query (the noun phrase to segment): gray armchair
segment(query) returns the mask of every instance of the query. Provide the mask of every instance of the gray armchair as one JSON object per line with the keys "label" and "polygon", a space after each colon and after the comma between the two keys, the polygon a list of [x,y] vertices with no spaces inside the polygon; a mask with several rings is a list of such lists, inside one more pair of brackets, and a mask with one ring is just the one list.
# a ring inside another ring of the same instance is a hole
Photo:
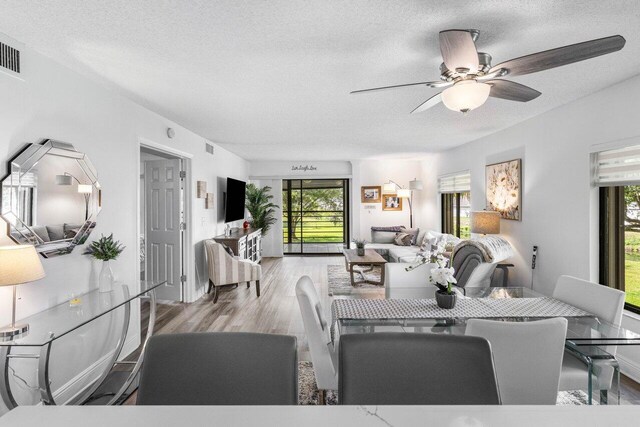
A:
{"label": "gray armchair", "polygon": [[[500,263],[514,254],[511,246],[507,241],[500,237],[494,236],[485,236],[462,241],[454,248],[452,264],[455,270],[455,277],[457,281],[457,286],[462,287],[487,287],[491,286],[494,272]],[[506,275],[506,269],[504,269],[501,274]],[[503,276],[503,282],[506,282],[506,276]]]}

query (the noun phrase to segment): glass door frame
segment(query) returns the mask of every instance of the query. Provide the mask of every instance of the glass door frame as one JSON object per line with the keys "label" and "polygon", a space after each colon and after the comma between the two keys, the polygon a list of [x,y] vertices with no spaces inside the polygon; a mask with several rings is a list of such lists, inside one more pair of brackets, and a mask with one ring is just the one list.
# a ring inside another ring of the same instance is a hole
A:
{"label": "glass door frame", "polygon": [[[283,226],[283,230],[287,230],[287,235],[288,241],[284,241],[283,235],[283,246],[287,244],[294,244],[291,240],[292,234],[291,221],[293,209],[292,208],[292,182],[300,181],[301,185],[298,189],[301,191],[300,200],[300,215],[302,215],[302,204],[303,200],[302,193],[304,189],[302,185],[302,181],[342,181],[343,185],[343,208],[342,212],[343,230],[343,240],[342,244],[346,247],[348,247],[350,240],[350,179],[346,178],[294,178],[290,179],[283,179],[283,190],[285,187],[284,183],[286,182],[287,194],[286,192],[287,201],[286,205],[287,207],[286,211],[287,221]],[[291,251],[284,251],[284,255],[295,255],[316,256],[337,255],[340,253],[334,252],[304,252],[304,228],[301,220],[300,251],[293,252]],[[283,210],[283,218],[285,214],[285,210]],[[334,244],[341,244],[337,242]]]}

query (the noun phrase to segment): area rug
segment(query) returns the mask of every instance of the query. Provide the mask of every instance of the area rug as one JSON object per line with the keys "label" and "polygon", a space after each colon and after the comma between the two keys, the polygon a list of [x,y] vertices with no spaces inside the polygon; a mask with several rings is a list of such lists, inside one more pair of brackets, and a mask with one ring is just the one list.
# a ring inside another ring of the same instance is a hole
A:
{"label": "area rug", "polygon": [[[308,361],[299,361],[298,366],[299,398],[299,405],[319,405],[319,394],[316,383],[312,363]],[[565,391],[558,393],[557,401],[557,405],[588,405],[587,394],[582,391]],[[327,391],[326,396],[326,405],[337,405],[338,401],[338,396],[337,391]]]}
{"label": "area rug", "polygon": [[[355,286],[351,286],[350,276],[344,265],[327,265],[328,281],[328,285],[329,295],[347,295],[355,293],[359,291],[377,290],[384,289],[384,286],[367,283],[360,283]],[[368,280],[375,281],[380,281],[381,271],[381,267],[375,267],[372,271],[363,273]],[[357,273],[353,273],[356,281],[362,280],[362,276]],[[358,270],[368,269],[368,267],[358,267],[356,266],[353,271]]]}
{"label": "area rug", "polygon": [[[299,361],[298,366],[299,402],[299,405],[319,405],[319,394],[314,374],[312,362],[306,361]],[[327,405],[337,405],[337,391],[327,391],[325,401]]]}

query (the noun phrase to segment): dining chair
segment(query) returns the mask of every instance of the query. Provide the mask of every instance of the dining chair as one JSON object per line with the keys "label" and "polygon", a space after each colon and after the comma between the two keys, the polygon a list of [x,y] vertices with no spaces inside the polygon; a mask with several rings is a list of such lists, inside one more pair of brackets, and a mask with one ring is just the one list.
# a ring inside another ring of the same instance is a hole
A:
{"label": "dining chair", "polygon": [[309,276],[301,276],[296,285],[296,294],[301,313],[310,351],[314,372],[319,393],[319,404],[325,404],[326,396],[326,390],[338,390],[337,354],[329,332],[329,326],[326,320],[315,285]]}
{"label": "dining chair", "polygon": [[140,405],[296,405],[298,400],[298,387],[296,338],[292,336],[250,333],[217,332],[213,333],[190,333],[157,335],[150,338],[144,357],[136,403]]}
{"label": "dining chair", "polygon": [[544,320],[525,322],[514,322],[474,319],[468,320],[465,335],[484,337],[489,341],[493,355],[502,404],[528,405],[539,404],[556,405],[568,321],[564,318],[553,318]]}
{"label": "dining chair", "polygon": [[487,340],[480,337],[437,334],[410,334],[399,333],[344,334],[341,338],[339,349],[339,403],[345,405],[474,405],[501,404],[490,345]]}
{"label": "dining chair", "polygon": [[[617,326],[621,325],[625,296],[624,292],[616,289],[567,275],[563,275],[558,278],[552,297],[594,314],[599,319]],[[614,375],[618,375],[611,366],[602,366],[597,374],[589,378],[588,361],[582,359],[569,351],[565,351],[560,379],[559,390],[563,391],[572,390],[589,390],[589,383],[591,382],[593,390],[600,390],[600,397],[603,402],[607,400],[607,392],[613,385]],[[617,346],[608,346],[603,349],[615,357]],[[591,403],[591,394],[588,399]]]}

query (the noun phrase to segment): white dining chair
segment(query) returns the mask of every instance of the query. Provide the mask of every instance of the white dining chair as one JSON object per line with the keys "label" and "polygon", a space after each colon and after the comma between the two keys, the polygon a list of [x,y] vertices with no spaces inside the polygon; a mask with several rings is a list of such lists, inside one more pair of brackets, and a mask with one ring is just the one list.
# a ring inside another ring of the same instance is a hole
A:
{"label": "white dining chair", "polygon": [[[621,324],[624,305],[625,292],[571,276],[564,275],[559,277],[552,297],[594,314],[599,319],[617,326]],[[590,379],[594,390],[600,390],[601,401],[607,401],[607,392],[611,387],[616,373],[611,366],[603,366],[597,375],[589,378],[588,364],[567,350],[564,356],[559,388],[561,391],[574,390],[589,390]],[[603,349],[615,357],[617,346],[608,346]],[[589,403],[593,397],[589,394]]]}
{"label": "white dining chair", "polygon": [[488,340],[491,346],[502,404],[523,405],[555,405],[556,403],[568,321],[562,317],[528,322],[512,322],[474,319],[468,320],[465,334],[482,337]]}
{"label": "white dining chair", "polygon": [[300,278],[296,285],[296,295],[300,308],[306,333],[316,381],[319,392],[319,403],[324,405],[326,397],[326,390],[338,390],[337,352],[331,339],[329,327],[324,314],[316,288],[311,278],[305,275]]}

